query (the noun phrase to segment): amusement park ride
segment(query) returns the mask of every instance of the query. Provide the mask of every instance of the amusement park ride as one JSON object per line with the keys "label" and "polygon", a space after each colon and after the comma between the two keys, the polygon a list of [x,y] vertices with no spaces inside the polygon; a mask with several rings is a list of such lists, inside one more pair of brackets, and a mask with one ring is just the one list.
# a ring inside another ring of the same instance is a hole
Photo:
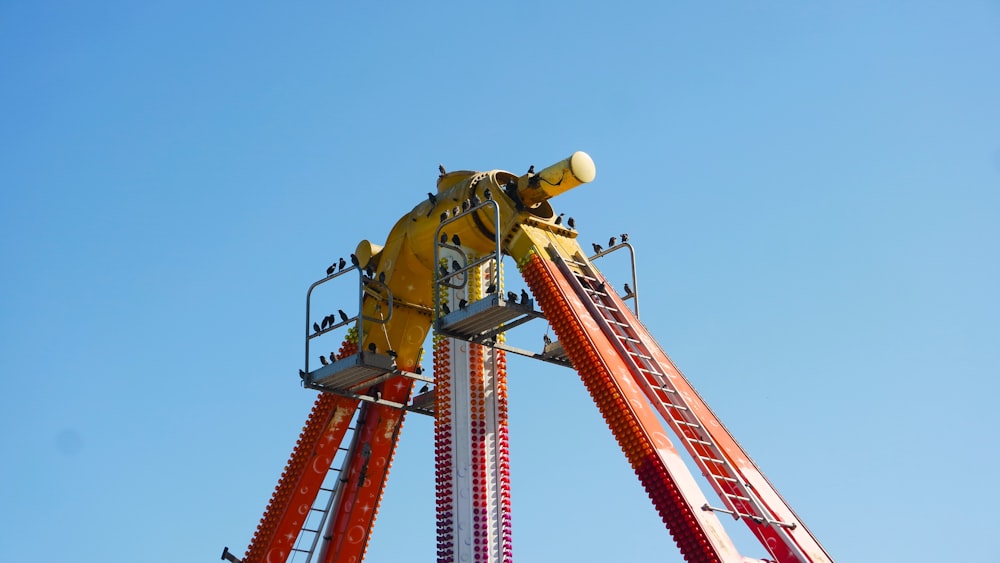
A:
{"label": "amusement park ride", "polygon": [[[405,414],[411,412],[434,416],[438,562],[508,562],[512,560],[506,354],[515,353],[573,368],[578,373],[687,562],[831,562],[831,558],[638,320],[634,262],[632,285],[622,297],[593,265],[593,260],[615,250],[633,249],[625,239],[588,257],[578,243],[575,226],[555,213],[548,200],[595,178],[594,162],[579,151],[557,164],[519,176],[501,170],[441,172],[436,190],[397,222],[382,246],[362,240],[350,260],[334,264],[307,292],[305,367],[299,372],[305,387],[321,391],[244,557],[223,550],[223,560],[248,563],[285,561],[360,562],[365,554]],[[311,301],[315,289],[336,280],[353,284],[356,278],[359,311],[312,318]],[[557,337],[536,354],[507,345],[506,331],[539,317],[548,322]],[[770,556],[762,560],[740,555],[719,517],[742,520]],[[310,343],[338,329],[348,334],[337,352],[316,367]],[[504,292],[502,256],[511,256],[533,295]],[[710,503],[665,429],[669,428],[718,498]],[[425,374],[419,365],[427,333],[433,332],[433,374]]]}

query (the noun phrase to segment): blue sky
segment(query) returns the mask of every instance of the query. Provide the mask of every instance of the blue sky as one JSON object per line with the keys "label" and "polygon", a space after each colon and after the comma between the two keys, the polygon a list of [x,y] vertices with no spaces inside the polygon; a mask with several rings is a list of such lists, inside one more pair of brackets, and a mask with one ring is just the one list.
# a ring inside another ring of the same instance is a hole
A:
{"label": "blue sky", "polygon": [[[443,2],[359,5],[308,2],[266,6],[243,3],[3,2],[0,8],[0,340],[0,561],[215,561],[224,544],[243,553],[315,396],[298,385],[305,289],[365,237],[380,244],[394,222],[433,188],[438,168],[525,171],[585,150],[596,160],[597,180],[552,201],[557,210],[576,217],[584,242],[628,231],[638,252],[643,321],[835,559],[843,561],[998,561],[990,542],[1000,497],[989,476],[999,474],[1000,260],[1000,2],[711,2],[707,3],[515,2],[487,5]],[[517,561],[682,561],[578,379],[568,370],[515,358],[510,363],[514,546]],[[434,555],[432,422],[413,415],[407,419],[367,561],[431,560]],[[539,344],[545,327],[536,323],[520,337]],[[624,277],[624,266],[608,262],[607,275]]]}

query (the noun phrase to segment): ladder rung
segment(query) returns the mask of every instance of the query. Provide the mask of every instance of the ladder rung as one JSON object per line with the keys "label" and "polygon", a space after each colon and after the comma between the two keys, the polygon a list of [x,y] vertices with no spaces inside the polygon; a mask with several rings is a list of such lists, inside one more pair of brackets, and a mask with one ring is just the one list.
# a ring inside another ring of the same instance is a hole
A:
{"label": "ladder rung", "polygon": [[701,460],[710,462],[721,465],[725,464],[725,461],[721,459],[714,458],[706,456],[698,456]]}
{"label": "ladder rung", "polygon": [[660,402],[665,406],[669,408],[672,408],[683,411],[689,411],[688,407],[681,405],[676,404],[663,401],[664,402]]}
{"label": "ladder rung", "polygon": [[676,393],[676,391],[669,388],[665,388],[660,382],[664,374],[658,372],[652,371],[647,370],[646,374],[647,376],[647,380],[650,384],[658,389],[662,390],[669,393]]}
{"label": "ladder rung", "polygon": [[686,438],[688,442],[708,446],[713,446],[713,443],[699,439],[691,438]]}
{"label": "ladder rung", "polygon": [[734,494],[725,493],[725,496],[731,499],[745,502],[749,502],[752,500],[748,497]]}
{"label": "ladder rung", "polygon": [[747,518],[751,519],[759,524],[763,524],[781,527],[792,530],[796,529],[798,524],[767,519],[757,515],[741,513],[722,508],[713,507],[706,503],[700,508],[704,511],[714,511],[732,515],[736,517]]}
{"label": "ladder rung", "polygon": [[675,420],[676,423],[679,424],[694,428],[701,428],[700,424],[692,423],[682,420]]}

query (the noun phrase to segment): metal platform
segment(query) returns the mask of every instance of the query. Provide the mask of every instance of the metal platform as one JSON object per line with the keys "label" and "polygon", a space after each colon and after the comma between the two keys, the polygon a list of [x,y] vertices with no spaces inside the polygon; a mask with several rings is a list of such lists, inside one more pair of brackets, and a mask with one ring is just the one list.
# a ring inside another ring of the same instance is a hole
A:
{"label": "metal platform", "polygon": [[544,359],[556,360],[558,362],[571,365],[568,355],[562,345],[558,340],[544,346],[541,356]]}
{"label": "metal platform", "polygon": [[345,391],[354,393],[377,384],[395,375],[399,375],[394,359],[387,355],[368,352],[361,352],[336,361],[307,374],[306,381],[307,386],[332,391]]}
{"label": "metal platform", "polygon": [[[417,396],[410,406],[382,399],[378,394],[374,395],[367,394],[370,388],[393,377],[404,377],[424,383],[433,383],[433,379],[425,374],[399,370],[392,356],[368,352],[360,352],[313,371],[304,377],[304,387],[353,398],[360,400],[427,415],[433,415],[434,401],[434,390]],[[429,395],[429,401],[424,397]]]}
{"label": "metal platform", "polygon": [[464,309],[453,311],[438,320],[437,331],[443,334],[472,342],[483,343],[504,332],[533,319],[543,317],[542,313],[534,309],[534,301],[529,299],[527,303],[508,301],[497,295],[490,295],[485,298],[470,304]]}
{"label": "metal platform", "polygon": [[417,395],[412,398],[411,405],[412,409],[420,412],[424,412],[427,414],[433,414],[435,409],[436,395],[435,391],[433,389]]}

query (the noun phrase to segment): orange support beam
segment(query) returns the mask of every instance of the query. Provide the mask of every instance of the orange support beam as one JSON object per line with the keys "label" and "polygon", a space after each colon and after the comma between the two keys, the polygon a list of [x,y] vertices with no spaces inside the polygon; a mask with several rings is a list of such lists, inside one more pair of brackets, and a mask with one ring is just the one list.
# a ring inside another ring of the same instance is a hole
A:
{"label": "orange support beam", "polygon": [[[329,543],[325,543],[318,560],[327,563],[336,561],[357,562],[363,560],[391,466],[391,462],[402,426],[405,411],[374,403],[366,403],[361,407],[350,458],[342,476],[343,481],[338,485],[340,491],[330,517],[330,526],[326,532],[330,539]],[[395,377],[381,384],[377,391],[384,400],[407,404],[412,387],[412,380],[404,377]]]}
{"label": "orange support beam", "polygon": [[743,561],[713,513],[691,509],[706,502],[678,453],[662,430],[662,426],[641,390],[635,386],[628,371],[603,333],[586,323],[586,310],[554,263],[534,253],[522,266],[523,275],[587,388],[686,560],[690,563],[703,562],[735,562]]}
{"label": "orange support beam", "polygon": [[[261,563],[269,561],[285,561],[290,552],[331,465],[357,407],[358,400],[325,393],[318,397],[310,414],[243,559],[244,563]],[[346,341],[337,355],[341,358],[353,354],[357,346]]]}

